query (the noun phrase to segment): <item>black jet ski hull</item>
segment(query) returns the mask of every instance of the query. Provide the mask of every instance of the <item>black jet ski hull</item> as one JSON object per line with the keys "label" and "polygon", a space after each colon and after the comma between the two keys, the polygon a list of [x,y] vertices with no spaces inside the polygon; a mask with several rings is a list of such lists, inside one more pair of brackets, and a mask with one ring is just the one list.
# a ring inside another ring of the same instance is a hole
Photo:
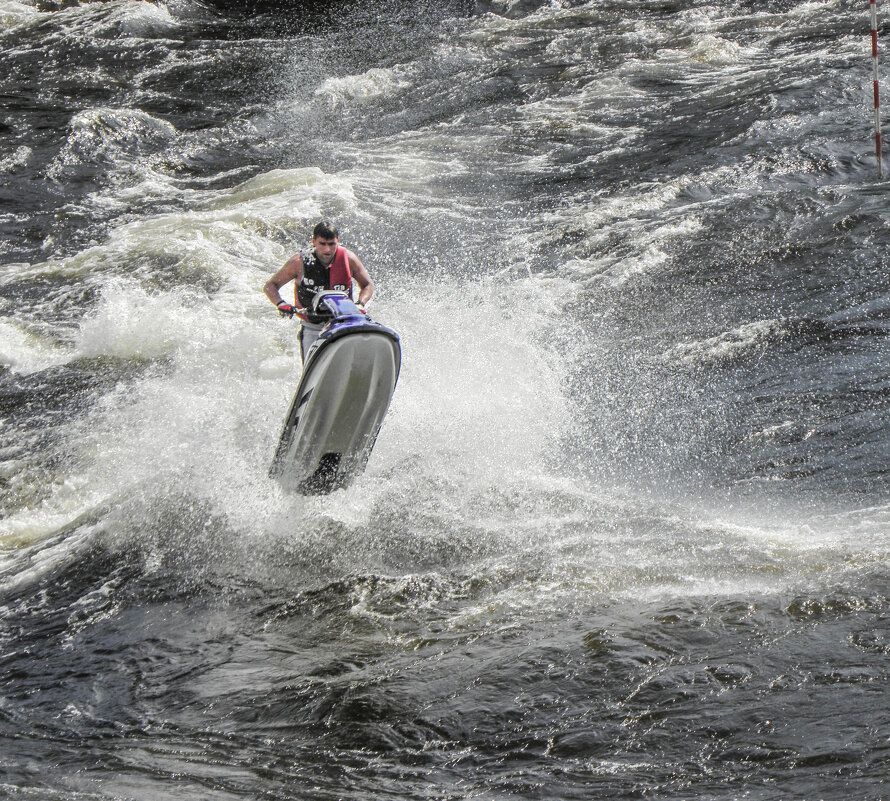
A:
{"label": "black jet ski hull", "polygon": [[363,317],[352,317],[336,321],[324,331],[308,356],[303,374],[286,419],[270,473],[287,488],[306,494],[322,494],[347,486],[364,470],[394,392],[400,368],[401,354],[399,338],[396,333]]}

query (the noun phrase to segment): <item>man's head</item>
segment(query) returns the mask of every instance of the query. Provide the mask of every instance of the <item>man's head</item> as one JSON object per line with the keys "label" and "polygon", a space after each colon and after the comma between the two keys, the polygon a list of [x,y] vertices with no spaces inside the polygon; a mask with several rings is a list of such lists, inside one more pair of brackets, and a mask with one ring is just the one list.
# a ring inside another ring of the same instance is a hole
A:
{"label": "man's head", "polygon": [[335,225],[329,221],[325,220],[318,223],[313,230],[312,243],[318,257],[322,264],[327,265],[332,261],[337,249],[339,242],[339,234]]}

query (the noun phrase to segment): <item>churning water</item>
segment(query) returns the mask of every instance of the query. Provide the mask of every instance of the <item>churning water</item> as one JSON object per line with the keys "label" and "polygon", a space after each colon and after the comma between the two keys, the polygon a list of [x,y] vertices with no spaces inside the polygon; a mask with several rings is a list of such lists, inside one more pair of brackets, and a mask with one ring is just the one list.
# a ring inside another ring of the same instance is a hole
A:
{"label": "churning water", "polygon": [[[328,15],[268,7],[240,15],[193,1],[0,2],[0,229],[0,666],[0,792],[21,799],[883,799],[890,755],[890,504],[887,496],[890,377],[890,212],[872,157],[867,7],[840,1],[534,2],[329,4]],[[377,282],[373,316],[403,335],[403,375],[367,471],[350,490],[312,499],[285,494],[266,473],[299,371],[294,324],[279,318],[260,289],[323,216],[334,218]]]}

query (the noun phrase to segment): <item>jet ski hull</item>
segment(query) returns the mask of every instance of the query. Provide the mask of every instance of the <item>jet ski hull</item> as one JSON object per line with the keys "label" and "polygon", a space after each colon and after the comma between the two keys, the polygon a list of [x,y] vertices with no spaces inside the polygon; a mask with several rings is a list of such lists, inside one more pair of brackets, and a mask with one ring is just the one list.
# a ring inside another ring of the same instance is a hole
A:
{"label": "jet ski hull", "polygon": [[399,337],[395,332],[360,316],[335,321],[324,331],[308,354],[303,374],[286,418],[270,473],[286,487],[304,494],[323,494],[349,485],[364,469],[389,406],[399,374],[401,358]]}

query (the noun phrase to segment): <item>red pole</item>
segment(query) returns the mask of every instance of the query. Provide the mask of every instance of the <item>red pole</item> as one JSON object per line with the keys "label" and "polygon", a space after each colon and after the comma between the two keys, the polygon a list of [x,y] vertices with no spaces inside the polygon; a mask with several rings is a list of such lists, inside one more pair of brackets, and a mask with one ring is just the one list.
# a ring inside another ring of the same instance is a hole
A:
{"label": "red pole", "polygon": [[880,122],[879,81],[877,41],[877,21],[876,0],[870,0],[873,74],[874,108],[875,142],[878,180],[882,179],[882,152]]}

